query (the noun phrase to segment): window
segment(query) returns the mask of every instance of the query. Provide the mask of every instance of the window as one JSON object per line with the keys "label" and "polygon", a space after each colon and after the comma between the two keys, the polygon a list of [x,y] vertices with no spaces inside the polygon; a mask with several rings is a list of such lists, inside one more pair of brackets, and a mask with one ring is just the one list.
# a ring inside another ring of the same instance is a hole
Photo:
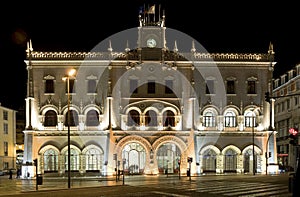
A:
{"label": "window", "polygon": [[[69,93],[75,93],[75,79],[69,79]],[[66,93],[68,93],[68,83],[66,80],[66,87],[65,90],[66,88]]]}
{"label": "window", "polygon": [[230,111],[229,111],[225,113],[225,127],[235,127],[236,125],[236,117],[234,112]]}
{"label": "window", "polygon": [[91,110],[87,113],[86,118],[86,125],[89,126],[98,126],[99,124],[99,113],[95,110]]}
{"label": "window", "polygon": [[[77,151],[75,150],[77,149],[71,148],[70,163],[70,167],[71,171],[78,171],[79,169],[79,152]],[[65,154],[65,168],[67,172],[68,169],[68,151],[66,151]]]}
{"label": "window", "polygon": [[140,116],[139,112],[135,110],[131,110],[128,115],[127,125],[130,126],[135,126],[140,125]]}
{"label": "window", "polygon": [[3,126],[4,134],[8,134],[8,124],[7,123],[3,123]]}
{"label": "window", "polygon": [[52,79],[47,79],[45,82],[45,93],[50,94],[50,93],[54,93],[54,80]]}
{"label": "window", "polygon": [[232,149],[228,149],[225,153],[225,167],[224,171],[229,172],[235,172],[237,167],[237,153]]}
{"label": "window", "polygon": [[206,83],[206,94],[215,94],[214,85],[214,80],[207,80]]}
{"label": "window", "polygon": [[138,92],[138,80],[132,79],[130,81],[130,93],[132,93],[137,94]]}
{"label": "window", "polygon": [[255,126],[255,115],[252,111],[248,111],[247,113],[246,111],[245,118],[245,127],[250,127]]}
{"label": "window", "polygon": [[[78,121],[78,115],[76,111],[74,110],[70,110],[70,126],[77,126],[79,122]],[[65,126],[68,126],[68,113],[66,113],[65,120]]]}
{"label": "window", "polygon": [[235,94],[235,81],[234,80],[231,80],[227,81],[227,94]]}
{"label": "window", "polygon": [[175,126],[175,116],[173,112],[169,110],[168,110],[164,112],[163,115],[163,126],[166,127],[168,126],[173,127]]}
{"label": "window", "polygon": [[8,142],[4,141],[4,156],[8,156]]}
{"label": "window", "polygon": [[214,127],[216,124],[215,120],[215,116],[214,113],[210,112],[206,112],[204,115],[204,126],[207,127]]}
{"label": "window", "polygon": [[44,158],[44,171],[48,171],[49,172],[54,171],[58,171],[58,152],[51,148],[47,150],[46,150],[43,156]]}
{"label": "window", "polygon": [[149,80],[148,83],[148,94],[155,94],[155,81]]}
{"label": "window", "polygon": [[215,172],[216,170],[216,161],[217,155],[215,151],[211,149],[209,149],[205,151],[203,155],[203,171],[210,172],[208,171],[212,172]]}
{"label": "window", "polygon": [[3,120],[8,120],[8,111],[5,111],[4,109],[3,114]]}
{"label": "window", "polygon": [[247,94],[256,94],[256,82],[254,81],[248,81]]}
{"label": "window", "polygon": [[100,170],[101,168],[101,164],[103,160],[103,154],[101,154],[101,153],[98,149],[93,148],[89,149],[86,153],[85,158],[86,156],[86,170],[89,171]]}
{"label": "window", "polygon": [[174,92],[172,90],[173,88],[173,81],[171,80],[166,80],[165,83],[165,92],[166,94],[170,94]]}
{"label": "window", "polygon": [[95,79],[89,79],[88,82],[88,92],[86,93],[96,93],[96,85],[97,83]]}
{"label": "window", "polygon": [[57,124],[57,115],[55,111],[53,110],[49,110],[45,113],[45,117],[44,126],[56,126]]}
{"label": "window", "polygon": [[146,112],[145,117],[145,125],[148,126],[157,126],[157,115],[155,111],[151,110],[150,110]]}
{"label": "window", "polygon": [[4,166],[3,169],[9,169],[9,162],[4,162]]}

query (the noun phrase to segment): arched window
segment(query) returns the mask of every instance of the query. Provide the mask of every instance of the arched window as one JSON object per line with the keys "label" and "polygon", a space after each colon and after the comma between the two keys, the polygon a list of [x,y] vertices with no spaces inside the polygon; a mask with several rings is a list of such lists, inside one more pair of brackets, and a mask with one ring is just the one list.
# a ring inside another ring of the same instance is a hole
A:
{"label": "arched window", "polygon": [[255,114],[251,111],[247,111],[249,112],[246,112],[244,116],[245,120],[245,127],[250,127],[255,126],[255,122],[256,122],[255,118]]}
{"label": "arched window", "polygon": [[45,114],[44,126],[56,126],[57,124],[57,115],[55,111],[53,110],[48,110]]}
{"label": "arched window", "polygon": [[154,110],[150,110],[146,112],[145,117],[145,125],[148,126],[157,126],[157,115],[155,111]]}
{"label": "arched window", "polygon": [[[70,126],[77,126],[79,122],[78,115],[78,113],[74,110],[70,110]],[[68,126],[68,113],[66,113],[65,124],[63,125]]]}
{"label": "arched window", "polygon": [[225,171],[230,172],[236,172],[237,164],[237,153],[232,149],[228,149],[225,154]]}
{"label": "arched window", "polygon": [[163,115],[163,126],[165,127],[169,126],[174,127],[175,125],[175,115],[172,111],[168,110],[164,112]]}
{"label": "arched window", "polygon": [[46,150],[43,156],[44,162],[44,171],[50,172],[57,171],[58,171],[58,152],[51,148],[47,150]]}
{"label": "arched window", "polygon": [[205,112],[204,117],[204,126],[207,127],[214,127],[216,126],[215,115],[213,112],[209,111],[207,112]]}
{"label": "arched window", "polygon": [[128,126],[136,126],[140,125],[140,116],[139,112],[135,110],[131,110],[128,114],[128,118],[127,123]]}
{"label": "arched window", "polygon": [[99,124],[99,113],[95,110],[90,110],[86,115],[86,126],[98,126]]}
{"label": "arched window", "polygon": [[212,171],[210,172],[215,172],[216,170],[216,161],[217,155],[215,151],[211,149],[209,149],[205,151],[203,155],[203,171],[207,172]]}
{"label": "arched window", "polygon": [[103,155],[98,149],[92,148],[87,151],[85,157],[86,155],[86,170],[89,171],[93,171],[97,170],[97,171],[101,170],[101,167],[103,163]]}
{"label": "arched window", "polygon": [[231,111],[227,111],[225,114],[225,127],[235,127],[236,125],[236,117],[235,113]]}
{"label": "arched window", "polygon": [[[71,160],[70,165],[71,171],[78,171],[80,166],[78,165],[80,165],[79,158],[79,153],[76,149],[72,148],[71,149],[70,162]],[[68,151],[66,151],[65,154],[65,168],[67,172],[68,169]]]}

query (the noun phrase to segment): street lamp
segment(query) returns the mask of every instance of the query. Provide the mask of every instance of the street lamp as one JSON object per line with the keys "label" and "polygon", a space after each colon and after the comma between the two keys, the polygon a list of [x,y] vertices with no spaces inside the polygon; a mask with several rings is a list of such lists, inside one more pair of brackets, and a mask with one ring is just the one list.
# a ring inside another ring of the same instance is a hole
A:
{"label": "street lamp", "polygon": [[68,118],[67,120],[68,132],[67,137],[68,135],[68,140],[67,144],[68,148],[68,188],[72,187],[71,186],[71,168],[70,164],[71,160],[70,158],[71,154],[70,141],[70,77],[73,77],[75,75],[76,71],[75,69],[71,69],[68,74],[68,75],[62,78],[63,81],[67,81],[67,105],[68,109],[67,114]]}

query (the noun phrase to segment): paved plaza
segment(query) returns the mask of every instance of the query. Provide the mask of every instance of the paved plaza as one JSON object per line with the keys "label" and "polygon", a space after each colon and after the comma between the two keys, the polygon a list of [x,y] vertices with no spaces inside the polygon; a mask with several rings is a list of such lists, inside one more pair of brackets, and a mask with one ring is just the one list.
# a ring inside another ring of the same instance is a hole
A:
{"label": "paved plaza", "polygon": [[288,174],[272,175],[258,175],[206,175],[195,177],[180,177],[175,175],[147,176],[125,176],[125,178],[116,181],[116,177],[84,177],[76,178],[72,177],[71,182],[71,188],[68,190],[68,181],[67,177],[47,177],[43,178],[43,184],[37,187],[35,179],[15,179],[9,180],[7,176],[0,176],[0,196],[18,196],[27,197],[44,196],[63,197],[70,196],[74,197],[85,196],[91,197],[120,196],[165,196],[163,197],[172,196],[180,197],[199,196],[209,197],[234,196],[246,197],[255,196],[264,196],[289,197],[293,195],[289,192],[288,182],[289,178]]}

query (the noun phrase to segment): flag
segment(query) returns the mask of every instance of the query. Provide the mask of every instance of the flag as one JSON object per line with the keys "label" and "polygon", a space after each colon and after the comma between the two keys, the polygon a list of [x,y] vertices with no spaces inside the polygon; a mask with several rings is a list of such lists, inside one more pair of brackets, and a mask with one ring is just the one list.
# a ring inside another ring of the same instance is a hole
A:
{"label": "flag", "polygon": [[155,14],[155,5],[154,5],[150,7],[147,13],[150,14]]}

